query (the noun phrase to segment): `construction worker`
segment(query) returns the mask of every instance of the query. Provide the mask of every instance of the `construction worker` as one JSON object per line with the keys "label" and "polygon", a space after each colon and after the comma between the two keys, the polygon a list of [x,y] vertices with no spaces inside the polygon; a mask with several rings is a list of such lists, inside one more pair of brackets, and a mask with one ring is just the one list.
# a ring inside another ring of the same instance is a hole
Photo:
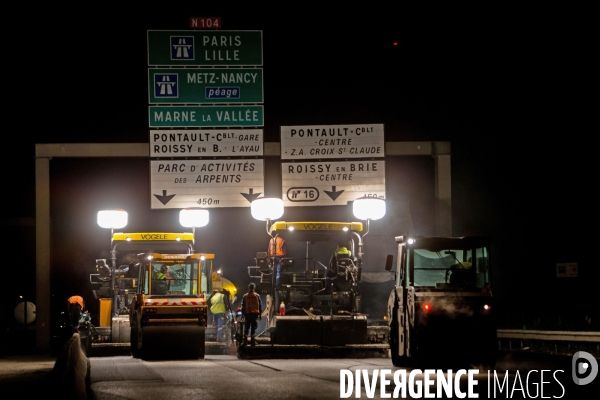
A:
{"label": "construction worker", "polygon": [[166,280],[167,278],[167,274],[168,268],[166,265],[162,265],[159,271],[155,274],[154,279],[162,280]]}
{"label": "construction worker", "polygon": [[244,334],[242,342],[242,346],[247,345],[247,337],[250,332],[251,338],[251,345],[256,346],[255,333],[258,325],[257,321],[261,321],[262,305],[260,295],[254,291],[256,287],[255,283],[250,283],[248,287],[249,291],[243,296],[241,305],[242,311],[242,316],[244,320]]}
{"label": "construction worker", "polygon": [[450,277],[450,284],[464,286],[474,286],[476,283],[476,268],[472,268],[472,263],[469,257],[469,261],[462,261],[455,260],[458,262],[451,266],[447,273],[451,272]]}
{"label": "construction worker", "polygon": [[350,259],[352,256],[352,252],[346,247],[346,243],[344,241],[340,241],[337,243],[337,247],[330,259],[329,268],[327,272],[326,278],[327,291],[333,290],[336,288],[331,286],[335,285],[334,279],[337,275],[339,271],[337,265],[338,260],[345,259]]}
{"label": "construction worker", "polygon": [[167,265],[162,265],[159,271],[155,273],[154,277],[153,288],[153,293],[162,295],[167,294],[171,289],[172,284],[173,286],[174,281],[168,271]]}
{"label": "construction worker", "polygon": [[287,255],[285,240],[280,236],[275,236],[270,239],[267,254],[273,258],[275,270],[275,275],[276,280],[275,282],[277,288],[280,284],[281,270],[281,259]]}
{"label": "construction worker", "polygon": [[82,312],[85,306],[84,301],[82,297],[77,295],[75,295],[68,298],[68,305],[67,305],[70,324],[75,329],[79,328],[79,324],[82,314]]}
{"label": "construction worker", "polygon": [[216,318],[217,324],[217,341],[225,341],[226,337],[223,332],[223,327],[225,320],[226,306],[225,302],[226,296],[225,297],[226,290],[222,288],[222,290],[213,294],[210,299],[211,306],[210,310],[213,315],[213,322]]}

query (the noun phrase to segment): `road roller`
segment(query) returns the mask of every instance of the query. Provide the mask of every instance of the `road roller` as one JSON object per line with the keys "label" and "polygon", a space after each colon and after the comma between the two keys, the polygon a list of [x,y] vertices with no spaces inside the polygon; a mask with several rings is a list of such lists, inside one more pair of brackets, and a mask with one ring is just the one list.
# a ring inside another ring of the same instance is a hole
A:
{"label": "road roller", "polygon": [[207,313],[206,290],[202,285],[206,285],[207,278],[212,271],[213,254],[199,253],[184,254],[140,253],[138,257],[138,279],[136,283],[136,291],[130,307],[130,343],[132,355],[137,358],[189,358],[196,359],[205,357],[205,334],[207,323]]}
{"label": "road roller", "polygon": [[180,211],[180,223],[185,227],[191,227],[193,232],[113,232],[127,225],[127,212],[122,209],[98,211],[98,223],[102,228],[111,228],[111,242],[110,259],[96,259],[96,273],[90,275],[94,298],[99,301],[99,318],[96,327],[90,321],[86,326],[86,337],[91,344],[88,349],[93,353],[107,349],[129,348],[135,358],[158,356],[169,358],[204,358],[208,315],[207,298],[212,294],[213,254],[195,252],[195,229],[208,224],[208,211],[201,209],[184,209]]}

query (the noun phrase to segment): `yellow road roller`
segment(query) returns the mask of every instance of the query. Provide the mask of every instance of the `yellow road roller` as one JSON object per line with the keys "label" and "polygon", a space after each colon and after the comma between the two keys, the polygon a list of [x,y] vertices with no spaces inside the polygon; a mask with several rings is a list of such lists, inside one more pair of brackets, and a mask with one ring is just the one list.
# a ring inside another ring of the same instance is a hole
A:
{"label": "yellow road roller", "polygon": [[129,310],[131,334],[130,342],[132,355],[137,358],[205,358],[205,332],[207,324],[207,314],[206,285],[211,276],[214,254],[199,253],[177,254],[151,253],[138,253],[136,293],[133,297]]}

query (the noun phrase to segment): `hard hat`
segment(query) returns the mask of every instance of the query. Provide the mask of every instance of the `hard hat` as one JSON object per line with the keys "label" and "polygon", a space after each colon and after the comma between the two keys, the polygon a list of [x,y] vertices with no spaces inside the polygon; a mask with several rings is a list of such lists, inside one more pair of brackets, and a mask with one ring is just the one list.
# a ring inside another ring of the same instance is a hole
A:
{"label": "hard hat", "polygon": [[461,267],[465,269],[470,269],[472,267],[472,263],[467,261],[464,261],[459,263],[463,266]]}
{"label": "hard hat", "polygon": [[256,286],[255,283],[251,282],[248,286],[248,287],[250,290],[254,290]]}

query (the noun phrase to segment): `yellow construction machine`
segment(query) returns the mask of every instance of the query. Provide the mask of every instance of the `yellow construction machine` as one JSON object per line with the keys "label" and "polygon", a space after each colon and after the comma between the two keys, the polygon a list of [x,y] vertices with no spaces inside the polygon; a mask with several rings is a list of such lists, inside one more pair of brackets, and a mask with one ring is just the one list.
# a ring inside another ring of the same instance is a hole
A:
{"label": "yellow construction machine", "polygon": [[205,332],[207,324],[207,310],[206,291],[202,286],[203,276],[205,283],[212,269],[213,254],[198,253],[182,254],[142,253],[138,255],[139,264],[136,293],[130,306],[131,352],[134,357],[141,357],[148,355],[170,358],[175,357],[203,358],[205,353]]}
{"label": "yellow construction machine", "polygon": [[[214,254],[195,252],[194,247],[194,233],[150,232],[136,232],[132,233],[112,232],[110,263],[105,259],[96,259],[96,273],[90,275],[94,296],[100,301],[99,326],[87,323],[86,334],[91,344],[90,349],[106,347],[110,348],[129,346],[133,357],[203,358],[205,354],[205,336],[208,323],[208,311],[207,300],[212,292],[212,282]],[[98,225],[112,230],[123,227],[126,223],[126,211],[118,209],[98,212]],[[197,219],[187,222],[185,215],[196,217],[195,211],[207,211],[184,209],[180,215],[180,223],[188,227],[204,226],[208,221],[208,214],[202,214],[204,221]]]}
{"label": "yellow construction machine", "polygon": [[[363,222],[322,221],[281,221],[271,222],[272,210],[277,209],[280,199],[257,199],[253,203],[253,218],[267,220],[267,232],[273,241],[281,236],[285,241],[286,255],[279,259],[265,252],[256,252],[255,265],[247,267],[249,276],[258,279],[256,291],[265,296],[267,329],[258,335],[256,346],[238,346],[239,357],[256,357],[265,352],[273,356],[279,355],[294,356],[291,352],[298,351],[303,357],[314,350],[319,354],[384,353],[389,345],[382,343],[373,343],[373,334],[368,326],[368,316],[361,311],[361,279],[364,251],[364,238],[368,232],[370,218],[367,221],[367,231],[363,234]],[[332,257],[338,247],[344,247],[351,253],[343,258]],[[373,199],[373,209],[383,205],[381,199]],[[278,218],[284,212],[281,205],[280,213],[272,218]],[[260,213],[262,206],[265,214]]]}

